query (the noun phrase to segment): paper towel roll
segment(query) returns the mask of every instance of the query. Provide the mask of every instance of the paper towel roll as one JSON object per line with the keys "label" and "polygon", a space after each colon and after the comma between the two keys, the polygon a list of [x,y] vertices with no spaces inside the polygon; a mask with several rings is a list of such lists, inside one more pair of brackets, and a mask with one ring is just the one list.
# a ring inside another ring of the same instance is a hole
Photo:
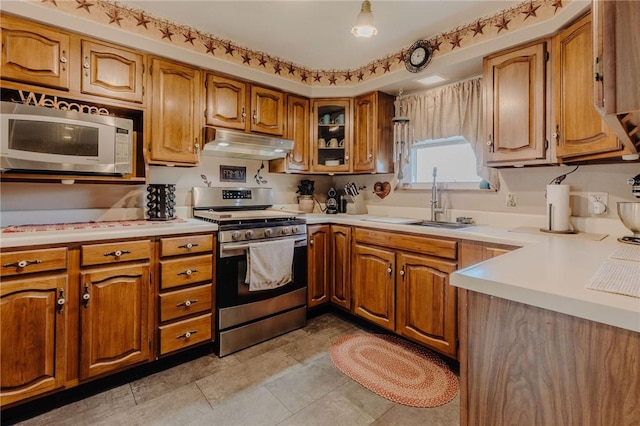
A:
{"label": "paper towel roll", "polygon": [[557,185],[547,185],[546,199],[547,205],[547,223],[545,228],[550,231],[557,231],[562,232],[570,230],[570,224],[569,219],[570,215],[569,200],[570,185]]}

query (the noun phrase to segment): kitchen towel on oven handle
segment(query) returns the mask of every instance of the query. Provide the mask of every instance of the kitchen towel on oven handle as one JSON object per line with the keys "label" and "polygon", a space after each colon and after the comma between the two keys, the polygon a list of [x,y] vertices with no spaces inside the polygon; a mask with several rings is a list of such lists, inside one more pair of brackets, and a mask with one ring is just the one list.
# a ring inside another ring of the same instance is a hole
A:
{"label": "kitchen towel on oven handle", "polygon": [[280,240],[262,242],[250,243],[247,252],[247,271],[245,282],[249,284],[249,291],[257,291],[273,289],[284,285],[292,281],[292,273],[295,239],[284,239]]}

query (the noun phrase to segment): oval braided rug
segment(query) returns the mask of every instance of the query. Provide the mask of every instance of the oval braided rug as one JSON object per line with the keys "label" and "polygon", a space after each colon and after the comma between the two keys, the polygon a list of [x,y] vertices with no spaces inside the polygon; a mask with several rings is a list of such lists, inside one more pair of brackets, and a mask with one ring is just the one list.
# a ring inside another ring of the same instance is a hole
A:
{"label": "oval braided rug", "polygon": [[414,407],[436,407],[450,402],[458,393],[458,381],[456,376],[442,360],[429,350],[393,336],[359,333],[342,337],[333,343],[329,351],[332,362],[339,370],[371,391],[396,403]]}

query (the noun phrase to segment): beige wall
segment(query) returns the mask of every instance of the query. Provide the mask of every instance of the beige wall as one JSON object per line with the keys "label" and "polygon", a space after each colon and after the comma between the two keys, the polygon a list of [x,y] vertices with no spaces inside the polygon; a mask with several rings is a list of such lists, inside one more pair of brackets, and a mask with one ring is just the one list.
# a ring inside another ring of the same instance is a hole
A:
{"label": "beige wall", "polygon": [[[105,185],[18,183],[5,183],[1,185],[0,211],[41,210],[139,208],[145,205],[146,186]],[[498,192],[443,192],[443,202],[446,208],[544,215],[544,193],[546,185],[556,176],[571,170],[570,167],[503,168],[500,172],[502,186]],[[275,188],[275,204],[293,204],[297,202],[295,191],[300,180],[311,179],[315,181],[317,198],[322,202],[329,187],[343,188],[346,182],[351,181],[368,186],[364,192],[368,204],[379,206],[429,207],[430,191],[394,191],[382,201],[372,191],[375,182],[393,181],[393,175],[316,176],[306,175],[273,174],[263,171],[262,175],[268,180],[267,186]],[[603,217],[616,218],[615,201],[640,201],[632,196],[626,180],[640,172],[640,163],[627,164],[582,166],[574,173],[569,175],[564,183],[571,185],[571,205],[574,216],[588,216],[586,198],[588,191],[608,192],[610,211]],[[205,157],[201,166],[193,168],[150,166],[150,183],[175,183],[177,187],[177,201],[179,206],[191,206],[191,187],[205,185],[200,175],[204,173],[215,186],[237,186],[232,183],[219,183],[219,164],[247,166],[247,187],[258,187],[253,178],[260,165],[261,161]],[[507,191],[518,195],[518,204],[517,208],[506,208],[505,201]],[[265,161],[265,171],[269,167]]]}

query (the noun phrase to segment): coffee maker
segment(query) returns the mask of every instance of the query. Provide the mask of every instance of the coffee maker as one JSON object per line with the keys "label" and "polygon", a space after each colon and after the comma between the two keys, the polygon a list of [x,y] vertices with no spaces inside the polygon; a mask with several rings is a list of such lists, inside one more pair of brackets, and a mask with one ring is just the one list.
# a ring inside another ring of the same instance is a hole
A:
{"label": "coffee maker", "polygon": [[326,205],[326,213],[329,214],[337,214],[339,205],[338,204],[338,196],[336,191],[334,188],[330,188],[327,194]]}

